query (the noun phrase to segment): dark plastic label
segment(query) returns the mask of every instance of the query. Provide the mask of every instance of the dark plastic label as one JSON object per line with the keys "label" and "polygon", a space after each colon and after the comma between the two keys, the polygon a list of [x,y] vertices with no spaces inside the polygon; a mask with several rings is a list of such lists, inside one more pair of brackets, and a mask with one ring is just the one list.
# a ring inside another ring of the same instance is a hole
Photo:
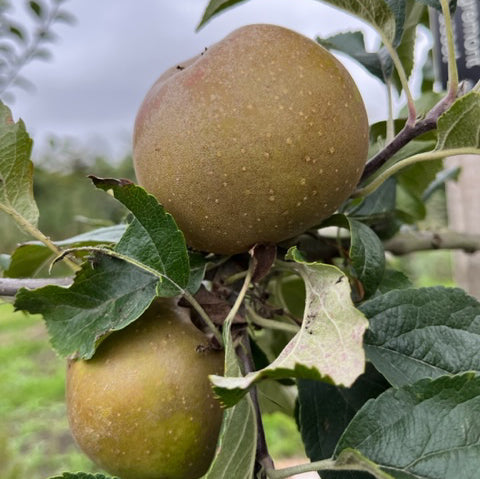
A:
{"label": "dark plastic label", "polygon": [[[480,0],[458,0],[457,7],[453,20],[454,37],[458,71],[460,80],[468,82],[472,86],[480,80]],[[431,12],[431,25],[434,36],[434,52],[436,77],[445,90],[447,86],[448,72],[448,57],[445,22],[443,16],[436,11]]]}

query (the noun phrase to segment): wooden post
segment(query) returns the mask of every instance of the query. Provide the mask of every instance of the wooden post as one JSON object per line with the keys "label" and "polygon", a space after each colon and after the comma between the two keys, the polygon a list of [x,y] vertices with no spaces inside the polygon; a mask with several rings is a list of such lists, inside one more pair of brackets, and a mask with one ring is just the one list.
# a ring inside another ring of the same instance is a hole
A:
{"label": "wooden post", "polygon": [[[447,162],[447,167],[460,166],[461,170],[458,182],[451,181],[447,183],[447,197],[449,224],[451,229],[461,232],[480,233],[480,158],[474,155],[449,158]],[[472,254],[457,251],[454,255],[454,274],[456,283],[470,294],[480,300],[480,251]]]}

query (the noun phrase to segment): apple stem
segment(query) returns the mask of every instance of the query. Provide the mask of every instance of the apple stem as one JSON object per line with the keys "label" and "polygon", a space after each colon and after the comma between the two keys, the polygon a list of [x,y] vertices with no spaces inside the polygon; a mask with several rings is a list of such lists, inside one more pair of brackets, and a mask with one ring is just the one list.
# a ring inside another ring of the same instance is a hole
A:
{"label": "apple stem", "polygon": [[183,293],[184,298],[185,298],[200,316],[208,328],[214,335],[217,340],[222,347],[224,346],[224,343],[222,335],[204,309],[198,302],[195,297],[185,290]]}

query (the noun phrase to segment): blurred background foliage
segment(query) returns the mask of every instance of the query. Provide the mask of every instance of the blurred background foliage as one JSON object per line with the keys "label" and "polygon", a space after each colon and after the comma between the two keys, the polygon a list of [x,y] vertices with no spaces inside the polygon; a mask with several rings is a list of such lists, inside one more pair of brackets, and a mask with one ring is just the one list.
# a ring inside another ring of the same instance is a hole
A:
{"label": "blurred background foliage", "polygon": [[[34,195],[40,211],[39,229],[53,240],[61,240],[89,230],[95,227],[105,226],[120,222],[124,214],[124,210],[119,203],[105,195],[105,193],[94,187],[87,175],[92,174],[96,176],[135,179],[131,155],[126,153],[122,159],[114,161],[101,156],[97,156],[83,149],[70,140],[61,141],[51,139],[50,149],[34,160]],[[1,214],[0,219],[0,253],[10,253],[18,243],[30,240],[7,215]]]}

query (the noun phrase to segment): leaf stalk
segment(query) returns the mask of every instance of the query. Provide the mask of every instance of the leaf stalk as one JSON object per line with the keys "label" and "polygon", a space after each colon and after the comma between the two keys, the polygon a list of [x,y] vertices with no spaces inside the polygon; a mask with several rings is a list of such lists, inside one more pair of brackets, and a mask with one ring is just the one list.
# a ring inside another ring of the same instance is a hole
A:
{"label": "leaf stalk", "polygon": [[355,191],[352,197],[359,197],[366,196],[376,190],[387,179],[402,169],[418,162],[442,159],[450,156],[465,155],[480,155],[480,149],[469,147],[459,148],[440,150],[436,150],[417,154],[400,161],[396,163],[376,177],[373,181],[366,186]]}

